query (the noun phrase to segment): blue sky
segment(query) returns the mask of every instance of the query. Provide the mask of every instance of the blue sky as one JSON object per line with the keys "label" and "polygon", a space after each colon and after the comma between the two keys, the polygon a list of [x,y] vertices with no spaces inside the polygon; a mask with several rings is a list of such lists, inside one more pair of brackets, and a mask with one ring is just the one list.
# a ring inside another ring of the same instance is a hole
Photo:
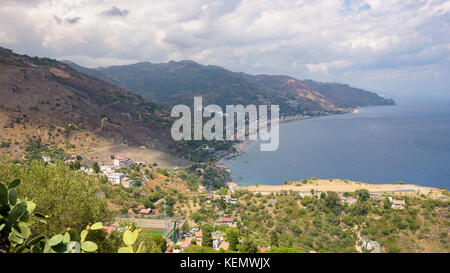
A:
{"label": "blue sky", "polygon": [[315,80],[343,82],[392,95],[435,95],[450,94],[450,1],[438,1],[325,0],[274,1],[258,0],[246,1],[234,0],[120,1],[98,0],[86,1],[80,0],[64,1],[27,0],[21,1],[2,0],[0,8],[0,45],[21,53],[70,60],[89,67],[126,64],[141,61],[161,62],[188,59],[204,64],[220,65],[232,70],[251,73],[286,74],[301,79],[310,78]]}

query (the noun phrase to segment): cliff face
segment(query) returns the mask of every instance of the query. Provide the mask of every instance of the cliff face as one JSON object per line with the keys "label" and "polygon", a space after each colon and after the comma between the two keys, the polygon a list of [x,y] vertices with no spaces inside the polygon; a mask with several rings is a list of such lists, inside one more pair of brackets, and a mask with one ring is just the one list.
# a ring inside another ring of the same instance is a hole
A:
{"label": "cliff face", "polygon": [[20,124],[29,124],[41,128],[48,128],[52,126],[66,126],[71,124],[80,129],[104,138],[109,139],[116,143],[123,143],[139,145],[145,145],[152,148],[168,151],[174,148],[174,144],[170,135],[170,126],[172,122],[165,107],[150,101],[98,79],[84,75],[67,65],[51,59],[31,57],[16,54],[9,50],[0,47],[0,122],[0,127],[5,128],[11,128]]}

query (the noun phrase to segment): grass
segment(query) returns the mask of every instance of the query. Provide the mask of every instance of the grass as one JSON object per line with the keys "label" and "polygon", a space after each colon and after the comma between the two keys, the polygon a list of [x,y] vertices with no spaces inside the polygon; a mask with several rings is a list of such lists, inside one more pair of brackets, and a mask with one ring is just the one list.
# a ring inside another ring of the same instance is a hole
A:
{"label": "grass", "polygon": [[144,232],[152,234],[158,234],[162,236],[166,236],[165,235],[168,231],[169,230],[161,229],[143,229]]}

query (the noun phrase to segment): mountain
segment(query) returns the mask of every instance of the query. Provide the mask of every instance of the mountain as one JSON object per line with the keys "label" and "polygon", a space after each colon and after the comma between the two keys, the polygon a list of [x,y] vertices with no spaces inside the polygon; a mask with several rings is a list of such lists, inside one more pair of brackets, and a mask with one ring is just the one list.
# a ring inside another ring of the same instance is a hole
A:
{"label": "mountain", "polygon": [[134,93],[161,103],[174,104],[183,104],[192,105],[194,96],[202,96],[204,104],[217,104],[223,107],[228,104],[280,104],[280,111],[285,115],[333,113],[343,112],[341,108],[351,108],[359,106],[393,104],[393,101],[381,97],[374,93],[340,84],[323,84],[310,81],[302,81],[289,76],[277,75],[253,75],[233,72],[218,66],[203,65],[190,61],[158,63],[143,62],[135,64],[94,69],[81,68],[68,63],[74,68],[82,72],[99,78],[127,89]]}
{"label": "mountain", "polygon": [[372,92],[366,91],[362,89],[350,87],[350,86],[346,84],[332,83],[323,83],[317,82],[310,80],[305,80],[306,84],[319,92],[331,102],[336,106],[348,108],[352,108],[360,106],[379,105],[393,105],[396,103],[391,99],[385,99]]}
{"label": "mountain", "polygon": [[[85,75],[65,64],[52,59],[32,57],[16,54],[10,50],[0,47],[0,96],[4,99],[0,100],[0,125],[2,129],[0,135],[0,140],[11,139],[15,141],[21,138],[35,138],[39,133],[39,138],[48,137],[50,142],[55,141],[54,137],[59,137],[65,134],[68,139],[71,131],[80,137],[79,146],[84,147],[89,144],[88,139],[100,139],[114,143],[136,145],[144,145],[148,147],[168,151],[176,147],[170,136],[170,127],[172,122],[167,107],[153,102],[96,78]],[[91,145],[98,145],[94,141]]]}

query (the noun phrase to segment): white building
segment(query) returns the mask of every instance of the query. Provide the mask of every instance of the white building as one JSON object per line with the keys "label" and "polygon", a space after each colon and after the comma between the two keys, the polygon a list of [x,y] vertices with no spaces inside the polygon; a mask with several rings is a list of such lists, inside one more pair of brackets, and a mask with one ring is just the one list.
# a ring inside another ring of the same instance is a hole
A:
{"label": "white building", "polygon": [[51,162],[51,158],[48,156],[42,156],[42,160],[43,159],[46,164],[47,162],[47,164]]}
{"label": "white building", "polygon": [[107,176],[109,181],[114,184],[116,184],[116,185],[121,183],[122,178],[123,178],[126,176],[122,173],[110,173],[105,175]]}
{"label": "white building", "polygon": [[406,205],[405,201],[403,200],[393,200],[392,203],[392,209],[404,209]]}
{"label": "white building", "polygon": [[229,195],[227,195],[226,198],[226,202],[230,204],[237,204],[238,201],[237,198],[233,198]]}
{"label": "white building", "polygon": [[300,197],[302,197],[302,198],[306,196],[312,196],[312,193],[310,192],[299,192]]}
{"label": "white building", "polygon": [[114,167],[120,168],[125,167],[131,166],[133,162],[132,161],[132,160],[128,158],[123,155],[118,155],[114,160]]}
{"label": "white building", "polygon": [[134,185],[135,180],[134,182],[134,180],[126,178],[122,178],[121,183],[125,188],[133,187]]}
{"label": "white building", "polygon": [[116,169],[116,167],[114,166],[101,166],[101,168],[100,168],[102,172],[106,174],[110,173],[114,173]]}
{"label": "white building", "polygon": [[223,238],[217,235],[213,235],[212,238],[213,244],[213,248],[217,250],[222,242],[223,240]]}
{"label": "white building", "polygon": [[238,188],[239,188],[237,184],[233,182],[227,182],[226,184],[230,190],[232,192],[233,192]]}

